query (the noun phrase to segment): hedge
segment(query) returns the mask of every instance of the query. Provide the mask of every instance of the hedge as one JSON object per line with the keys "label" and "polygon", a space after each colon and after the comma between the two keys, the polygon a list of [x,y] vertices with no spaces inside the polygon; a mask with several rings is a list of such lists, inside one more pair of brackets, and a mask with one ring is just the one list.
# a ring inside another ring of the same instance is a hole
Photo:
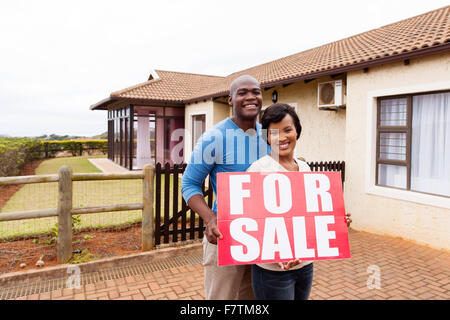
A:
{"label": "hedge", "polygon": [[0,138],[0,176],[12,176],[20,174],[20,170],[25,164],[25,163],[31,160],[39,158],[41,146],[40,141],[36,139],[30,138]]}
{"label": "hedge", "polygon": [[73,156],[82,155],[83,151],[87,151],[90,155],[91,150],[98,150],[105,154],[107,153],[108,141],[106,140],[67,140],[65,141],[41,141],[42,151],[45,157],[53,157],[57,152],[66,151],[70,151]]}

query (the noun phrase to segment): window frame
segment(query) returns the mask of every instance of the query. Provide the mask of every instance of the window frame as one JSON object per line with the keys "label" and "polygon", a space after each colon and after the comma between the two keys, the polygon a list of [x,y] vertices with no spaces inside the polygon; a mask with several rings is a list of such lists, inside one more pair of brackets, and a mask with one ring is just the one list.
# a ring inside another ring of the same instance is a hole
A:
{"label": "window frame", "polygon": [[[191,146],[191,150],[193,150],[197,141],[196,142],[195,135],[195,131],[194,133],[195,128],[194,124],[196,120],[196,117],[203,117],[202,125],[202,129],[203,131],[198,138],[206,131],[206,113],[196,113],[190,115],[191,119],[191,141],[192,145]],[[204,130],[203,128],[204,125]]]}
{"label": "window frame", "polygon": [[[450,93],[450,90],[439,90],[437,91],[433,91],[414,93],[394,95],[384,96],[380,96],[376,98],[376,144],[375,167],[375,186],[380,187],[394,189],[411,192],[415,192],[428,195],[450,199],[450,197],[445,195],[425,192],[411,189],[411,158],[412,136],[412,112],[413,114],[412,101],[414,96],[435,94],[444,93]],[[380,159],[380,133],[406,133],[406,161],[398,160]],[[381,119],[381,104],[382,100],[399,99],[403,98],[407,100],[407,109],[406,125],[405,127],[399,126],[387,126],[383,127],[380,125]],[[407,171],[406,176],[406,188],[402,188],[384,185],[379,183],[379,164],[395,165],[400,166],[405,166]]]}
{"label": "window frame", "polygon": [[[411,150],[412,128],[412,95],[399,95],[397,96],[393,96],[379,97],[377,100],[377,108],[376,141],[376,160],[375,181],[375,185],[385,187],[394,188],[402,190],[410,190],[411,176]],[[405,160],[384,159],[380,158],[380,139],[381,133],[404,133],[406,136],[406,151]],[[381,126],[381,104],[383,100],[390,100],[393,99],[406,99],[407,106],[406,107],[406,126]],[[379,183],[379,165],[381,164],[402,166],[406,167],[407,173],[406,189],[384,185]]]}

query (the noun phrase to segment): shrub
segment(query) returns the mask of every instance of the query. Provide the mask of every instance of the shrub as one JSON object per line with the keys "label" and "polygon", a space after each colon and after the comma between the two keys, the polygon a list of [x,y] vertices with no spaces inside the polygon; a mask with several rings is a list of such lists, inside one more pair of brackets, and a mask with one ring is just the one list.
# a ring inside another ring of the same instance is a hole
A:
{"label": "shrub", "polygon": [[46,153],[46,157],[53,157],[57,152],[64,151],[70,151],[73,156],[82,155],[83,151],[87,151],[89,155],[92,153],[92,150],[98,150],[105,154],[107,153],[107,147],[108,145],[107,140],[66,140],[64,141],[41,141],[42,148],[42,152]]}
{"label": "shrub", "polygon": [[32,138],[0,138],[0,176],[11,176],[20,174],[20,170],[26,162],[39,158],[40,152],[40,141]]}

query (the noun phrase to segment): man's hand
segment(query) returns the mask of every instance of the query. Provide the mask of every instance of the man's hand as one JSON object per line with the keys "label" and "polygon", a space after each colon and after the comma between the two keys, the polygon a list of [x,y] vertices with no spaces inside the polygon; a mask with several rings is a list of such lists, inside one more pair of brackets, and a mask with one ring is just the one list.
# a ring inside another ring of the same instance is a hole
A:
{"label": "man's hand", "polygon": [[213,244],[217,244],[217,238],[222,239],[223,237],[219,230],[217,226],[217,218],[218,217],[214,216],[208,222],[205,229],[205,234],[208,241],[209,242]]}
{"label": "man's hand", "polygon": [[197,212],[206,224],[205,235],[208,241],[213,244],[217,244],[217,238],[222,239],[222,236],[217,227],[217,219],[216,215],[207,205],[202,195],[197,194],[191,197],[188,202],[189,207],[194,211]]}

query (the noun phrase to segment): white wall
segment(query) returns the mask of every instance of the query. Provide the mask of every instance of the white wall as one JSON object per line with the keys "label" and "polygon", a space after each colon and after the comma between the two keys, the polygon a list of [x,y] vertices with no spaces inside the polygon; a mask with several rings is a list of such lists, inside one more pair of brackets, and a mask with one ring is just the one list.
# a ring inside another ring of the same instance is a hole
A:
{"label": "white wall", "polygon": [[345,141],[346,145],[346,167],[345,200],[347,212],[351,213],[353,221],[352,228],[363,231],[400,237],[441,249],[450,249],[450,199],[426,194],[375,186],[376,116],[376,97],[401,94],[425,92],[450,89],[450,53],[444,53],[423,58],[411,59],[410,64],[406,66],[401,62],[370,68],[368,74],[358,70],[347,74],[347,112]]}

